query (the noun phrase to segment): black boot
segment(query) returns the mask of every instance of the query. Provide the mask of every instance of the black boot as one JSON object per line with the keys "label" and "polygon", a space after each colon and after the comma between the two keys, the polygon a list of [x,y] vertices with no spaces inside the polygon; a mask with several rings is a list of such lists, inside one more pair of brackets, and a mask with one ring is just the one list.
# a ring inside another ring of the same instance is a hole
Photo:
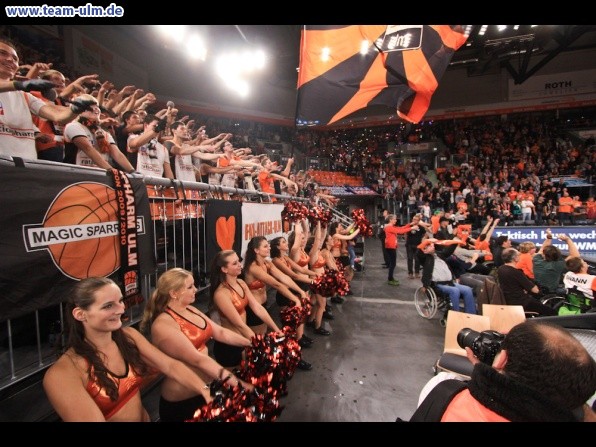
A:
{"label": "black boot", "polygon": [[307,371],[312,369],[312,364],[302,359],[301,359],[298,364],[297,367],[299,369]]}

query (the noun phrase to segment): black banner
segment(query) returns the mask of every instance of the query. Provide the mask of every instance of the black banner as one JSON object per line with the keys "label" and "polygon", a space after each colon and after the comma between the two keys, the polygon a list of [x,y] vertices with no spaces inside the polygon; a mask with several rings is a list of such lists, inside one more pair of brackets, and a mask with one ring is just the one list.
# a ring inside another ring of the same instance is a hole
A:
{"label": "black banner", "polygon": [[120,256],[120,262],[119,277],[125,304],[128,308],[143,301],[143,297],[140,289],[140,269],[138,255],[137,230],[137,216],[134,193],[130,182],[125,173],[113,168],[109,173],[113,178],[118,206],[119,232]]}
{"label": "black banner", "polygon": [[[68,289],[78,280],[92,276],[109,276],[119,284],[120,253],[118,203],[111,177],[75,172],[67,172],[0,166],[0,210],[0,227],[2,231],[0,242],[0,321],[11,319],[67,300]],[[154,273],[156,267],[153,252],[153,236],[147,227],[151,221],[145,184],[139,179],[129,179],[135,198],[137,234],[138,260],[141,275]]]}
{"label": "black banner", "polygon": [[206,246],[207,250],[207,255],[208,267],[210,266],[213,258],[219,251],[231,249],[235,250],[238,255],[241,256],[242,238],[242,223],[241,202],[229,200],[207,200],[205,208],[206,234],[207,242]]}

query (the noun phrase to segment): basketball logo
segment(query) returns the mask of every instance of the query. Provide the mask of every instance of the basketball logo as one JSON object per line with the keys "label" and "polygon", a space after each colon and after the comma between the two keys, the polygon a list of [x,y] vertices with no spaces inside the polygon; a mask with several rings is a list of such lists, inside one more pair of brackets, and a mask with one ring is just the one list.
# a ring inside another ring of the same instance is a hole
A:
{"label": "basketball logo", "polygon": [[50,206],[41,225],[25,225],[23,228],[27,251],[46,249],[50,254],[56,267],[65,275],[76,280],[94,276],[109,276],[120,267],[119,223],[117,213],[117,203],[115,190],[104,184],[92,182],[81,182],[69,186],[59,192]]}
{"label": "basketball logo", "polygon": [[134,271],[128,271],[124,276],[124,278],[125,292],[129,292],[134,289],[137,289],[137,273]]}

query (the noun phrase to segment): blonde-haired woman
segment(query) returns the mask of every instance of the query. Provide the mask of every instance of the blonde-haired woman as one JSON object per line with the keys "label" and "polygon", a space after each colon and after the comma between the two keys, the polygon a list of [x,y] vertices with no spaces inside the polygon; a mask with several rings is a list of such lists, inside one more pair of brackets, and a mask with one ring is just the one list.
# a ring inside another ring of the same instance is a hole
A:
{"label": "blonde-haired woman", "polygon": [[[170,356],[183,362],[207,383],[215,379],[225,380],[225,385],[236,386],[240,381],[209,356],[207,344],[211,338],[241,348],[251,345],[248,338],[214,323],[209,317],[192,305],[195,301],[197,291],[192,273],[181,268],[172,268],[161,275],[157,282],[155,291],[146,307],[141,324],[141,330],[150,330],[153,344]],[[171,379],[167,378],[162,382],[159,406],[160,420],[166,422],[181,422],[192,418],[196,410],[205,404],[203,396]],[[243,382],[243,386],[248,386]]]}

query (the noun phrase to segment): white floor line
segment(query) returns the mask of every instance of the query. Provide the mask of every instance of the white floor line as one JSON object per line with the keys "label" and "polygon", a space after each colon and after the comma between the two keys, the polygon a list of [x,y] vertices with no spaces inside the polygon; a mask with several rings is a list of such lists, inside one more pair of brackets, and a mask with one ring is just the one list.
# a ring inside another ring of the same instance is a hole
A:
{"label": "white floor line", "polygon": [[379,298],[369,298],[351,297],[347,299],[351,301],[364,302],[372,303],[389,304],[397,304],[414,305],[414,301],[408,301],[395,299]]}

